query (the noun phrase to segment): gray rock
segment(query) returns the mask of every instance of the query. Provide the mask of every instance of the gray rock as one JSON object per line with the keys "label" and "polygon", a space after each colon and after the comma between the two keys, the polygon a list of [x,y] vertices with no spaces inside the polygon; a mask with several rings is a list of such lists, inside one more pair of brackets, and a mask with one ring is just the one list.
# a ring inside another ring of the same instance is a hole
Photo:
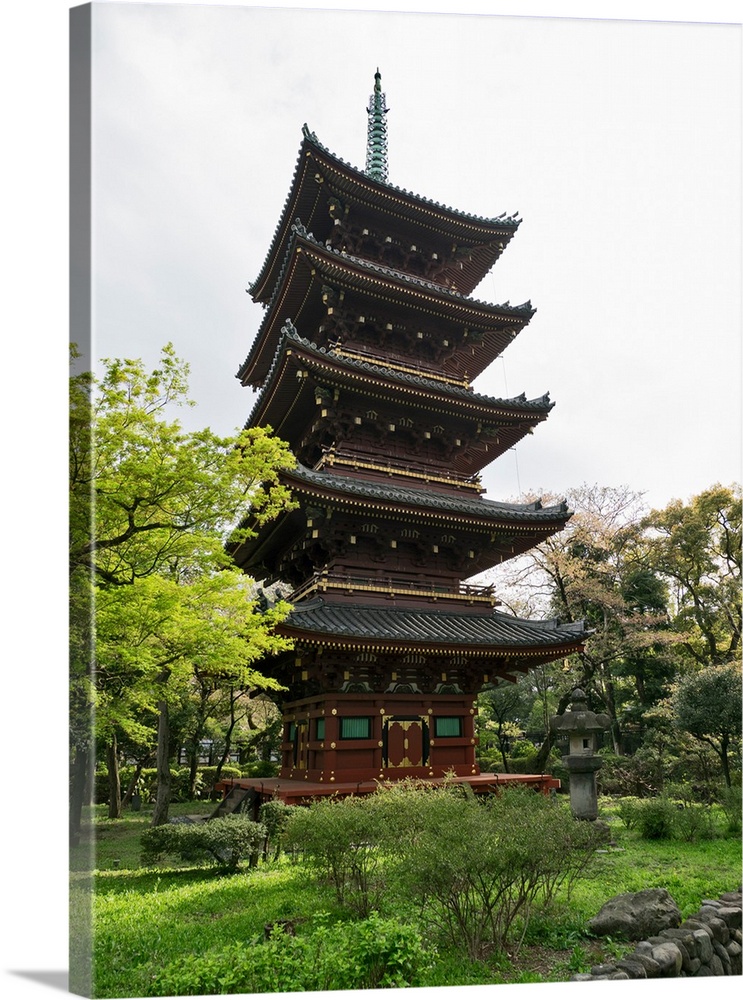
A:
{"label": "gray rock", "polygon": [[610,975],[616,971],[617,967],[614,963],[602,963],[591,968],[591,976],[606,976]]}
{"label": "gray rock", "polygon": [[647,978],[657,978],[661,973],[661,969],[659,963],[652,958],[651,954],[642,952],[637,950],[632,954],[626,957],[626,961],[642,964]]}
{"label": "gray rock", "polygon": [[736,975],[741,975],[743,972],[743,957],[741,953],[741,945],[736,941],[730,941],[726,947],[729,956],[731,961],[731,974]]}
{"label": "gray rock", "polygon": [[704,927],[692,932],[696,943],[696,953],[703,964],[707,964],[713,955],[712,938],[708,928]]}
{"label": "gray rock", "polygon": [[709,966],[712,971],[712,974],[716,976],[721,976],[725,975],[725,970],[721,960],[718,955],[715,954],[710,961]]}
{"label": "gray rock", "polygon": [[652,952],[653,959],[659,964],[661,972],[661,976],[668,977],[678,976],[681,971],[683,962],[682,953],[674,942],[668,941],[661,944],[655,945]]}
{"label": "gray rock", "polygon": [[724,921],[716,917],[709,917],[705,916],[704,919],[711,931],[713,939],[725,945],[730,939],[730,932]]}
{"label": "gray rock", "polygon": [[690,958],[696,954],[696,943],[692,929],[681,927],[679,928],[669,928],[662,931],[659,936],[664,939],[673,940],[682,948],[682,952],[687,952]]}
{"label": "gray rock", "polygon": [[634,956],[629,956],[625,958],[618,960],[616,964],[617,969],[625,971],[631,979],[647,979],[647,972],[643,963]]}
{"label": "gray rock", "polygon": [[693,917],[688,917],[681,926],[694,930],[702,930],[710,936],[711,934],[708,924]]}
{"label": "gray rock", "polygon": [[724,920],[729,928],[741,928],[742,919],[743,913],[740,907],[725,906],[718,908],[717,915],[720,919]]}
{"label": "gray rock", "polygon": [[617,938],[636,941],[658,933],[665,928],[678,927],[681,921],[680,910],[666,889],[649,889],[638,892],[621,894],[609,900],[588,924],[590,932],[598,936],[610,935]]}
{"label": "gray rock", "polygon": [[715,953],[721,962],[724,970],[724,974],[728,975],[732,974],[732,968],[730,956],[725,946],[714,940],[713,945]]}

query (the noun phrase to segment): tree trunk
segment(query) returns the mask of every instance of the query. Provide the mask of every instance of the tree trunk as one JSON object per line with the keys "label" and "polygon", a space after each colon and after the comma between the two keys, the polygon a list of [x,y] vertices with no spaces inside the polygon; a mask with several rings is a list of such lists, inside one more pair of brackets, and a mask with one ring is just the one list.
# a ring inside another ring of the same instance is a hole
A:
{"label": "tree trunk", "polygon": [[223,768],[229,759],[231,747],[232,734],[236,725],[235,705],[236,699],[234,689],[230,688],[230,722],[224,737],[224,749],[216,770],[213,786],[220,780],[221,773]]}
{"label": "tree trunk", "polygon": [[[537,773],[544,773],[550,754],[553,744],[553,740],[552,731],[548,724],[546,731],[545,738],[537,754],[535,765],[535,769]],[[557,705],[556,715],[562,715],[572,701],[574,688],[572,687],[562,695]]]}
{"label": "tree trunk", "polygon": [[602,693],[607,712],[610,719],[610,731],[614,752],[618,755],[624,755],[623,735],[621,729],[617,716],[615,695],[613,682],[610,677],[606,666],[602,664],[601,674],[606,678]]}
{"label": "tree trunk", "polygon": [[728,754],[729,738],[725,734],[721,740],[721,746],[720,755],[724,779],[727,788],[732,788],[732,783],[730,771]]}
{"label": "tree trunk", "polygon": [[114,730],[107,748],[107,755],[109,800],[108,819],[120,819],[122,814],[121,790],[119,769],[118,750],[116,735]]}
{"label": "tree trunk", "polygon": [[136,764],[134,772],[122,800],[121,805],[122,811],[128,806],[138,784],[145,763],[141,761]]}
{"label": "tree trunk", "polygon": [[194,744],[189,753],[189,769],[188,796],[191,801],[197,798],[196,788],[198,776],[199,750],[198,744]]}
{"label": "tree trunk", "polygon": [[168,822],[168,817],[171,794],[171,780],[169,756],[170,744],[170,728],[167,702],[163,700],[159,704],[158,738],[157,753],[157,782],[156,801],[151,822],[152,826],[162,825]]}
{"label": "tree trunk", "polygon": [[71,765],[70,784],[69,828],[70,846],[74,847],[78,846],[80,840],[82,820],[82,809],[85,802],[85,795],[88,784],[90,761],[90,755],[87,748],[82,748],[78,746],[75,750],[74,760]]}

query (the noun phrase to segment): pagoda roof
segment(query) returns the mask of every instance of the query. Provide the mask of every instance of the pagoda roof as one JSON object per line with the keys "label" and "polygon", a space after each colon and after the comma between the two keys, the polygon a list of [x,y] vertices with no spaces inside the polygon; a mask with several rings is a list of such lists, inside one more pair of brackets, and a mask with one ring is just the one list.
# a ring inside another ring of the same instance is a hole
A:
{"label": "pagoda roof", "polygon": [[303,429],[306,411],[301,404],[302,396],[306,399],[305,407],[314,405],[314,388],[308,379],[297,380],[296,373],[300,367],[310,372],[322,384],[344,385],[373,399],[386,399],[399,405],[419,406],[423,397],[428,408],[476,420],[487,426],[503,420],[507,423],[489,430],[491,449],[486,461],[490,461],[522,439],[535,426],[546,418],[554,405],[547,393],[533,399],[527,399],[525,393],[506,399],[483,395],[463,386],[377,363],[346,356],[331,349],[322,348],[299,336],[291,323],[287,322],[269,374],[245,426],[270,425],[279,436],[291,441],[291,429],[287,422],[296,421]]}
{"label": "pagoda roof", "polygon": [[[503,351],[536,312],[530,301],[514,306],[509,303],[495,304],[477,300],[443,285],[330,248],[316,239],[302,224],[296,222],[291,226],[279,274],[263,320],[247,357],[236,374],[243,384],[260,384],[271,362],[282,324],[288,316],[296,323],[300,323],[302,310],[314,301],[316,311],[321,305],[321,288],[326,283],[365,294],[377,304],[382,299],[391,300],[417,311],[424,310],[449,322],[467,323],[485,328],[482,343],[474,346],[468,361],[470,377],[475,377]],[[317,297],[313,301],[308,294],[308,285],[319,285]]]}
{"label": "pagoda roof", "polygon": [[264,302],[270,298],[280,270],[285,246],[294,220],[299,217],[306,226],[324,238],[332,224],[324,199],[318,199],[318,187],[325,184],[331,196],[361,206],[378,216],[393,216],[398,227],[401,219],[408,219],[412,231],[428,234],[431,239],[472,250],[452,264],[452,277],[463,292],[468,295],[489,271],[508,242],[515,233],[521,220],[504,214],[496,218],[488,218],[463,212],[373,177],[330,152],[305,125],[292,182],[266,258],[258,276],[248,289],[255,301]]}
{"label": "pagoda roof", "polygon": [[[333,506],[338,510],[364,511],[368,516],[415,523],[428,527],[443,527],[477,532],[485,535],[476,560],[476,572],[482,572],[504,559],[520,555],[563,528],[572,515],[565,500],[545,507],[540,500],[527,503],[514,503],[489,500],[474,492],[463,490],[447,490],[434,484],[419,488],[388,479],[378,481],[326,470],[311,470],[299,464],[292,469],[280,471],[280,481],[297,497],[303,494],[310,505]],[[304,518],[299,509],[283,513],[253,536],[231,547],[233,558],[244,569],[254,572],[260,565],[269,576],[272,553],[283,548],[303,530]]]}
{"label": "pagoda roof", "polygon": [[377,606],[329,603],[319,596],[296,604],[278,631],[296,640],[320,644],[326,647],[363,647],[383,651],[396,651],[402,646],[433,652],[471,652],[481,656],[528,658],[531,664],[548,661],[579,650],[589,631],[584,622],[560,623],[556,618],[544,621],[521,619],[496,611],[476,615],[423,609],[386,608]]}
{"label": "pagoda roof", "polygon": [[513,503],[496,501],[467,493],[444,493],[431,488],[414,488],[388,482],[380,483],[348,475],[342,475],[324,470],[311,470],[298,464],[294,469],[282,472],[282,482],[291,489],[307,492],[314,496],[324,493],[328,497],[345,497],[349,502],[358,505],[361,500],[365,509],[377,507],[413,510],[430,519],[442,518],[476,520],[491,529],[499,527],[511,530],[518,526],[534,527],[546,525],[559,530],[572,515],[565,501],[545,507],[540,500],[527,503]]}

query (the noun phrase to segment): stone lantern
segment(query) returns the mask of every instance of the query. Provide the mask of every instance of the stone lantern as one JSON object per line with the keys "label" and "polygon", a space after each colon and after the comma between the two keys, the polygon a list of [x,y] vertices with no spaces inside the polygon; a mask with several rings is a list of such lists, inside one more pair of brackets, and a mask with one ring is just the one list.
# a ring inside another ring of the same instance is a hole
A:
{"label": "stone lantern", "polygon": [[553,732],[567,734],[569,738],[569,754],[562,759],[570,775],[570,800],[572,813],[577,819],[596,820],[598,815],[596,773],[603,762],[597,751],[597,734],[609,729],[610,719],[606,714],[597,714],[588,709],[585,693],[577,687],[573,692],[571,709],[562,715],[551,717],[550,727]]}

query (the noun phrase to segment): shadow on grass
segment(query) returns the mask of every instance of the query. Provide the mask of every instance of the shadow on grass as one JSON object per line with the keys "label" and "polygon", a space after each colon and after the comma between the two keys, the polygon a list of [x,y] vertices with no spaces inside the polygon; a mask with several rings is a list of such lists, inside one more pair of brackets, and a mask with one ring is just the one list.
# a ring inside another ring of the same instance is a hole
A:
{"label": "shadow on grass", "polygon": [[248,869],[230,872],[212,867],[194,867],[181,869],[149,869],[96,872],[94,876],[95,891],[100,894],[145,893],[181,888],[201,884],[212,886],[224,879],[246,874]]}

